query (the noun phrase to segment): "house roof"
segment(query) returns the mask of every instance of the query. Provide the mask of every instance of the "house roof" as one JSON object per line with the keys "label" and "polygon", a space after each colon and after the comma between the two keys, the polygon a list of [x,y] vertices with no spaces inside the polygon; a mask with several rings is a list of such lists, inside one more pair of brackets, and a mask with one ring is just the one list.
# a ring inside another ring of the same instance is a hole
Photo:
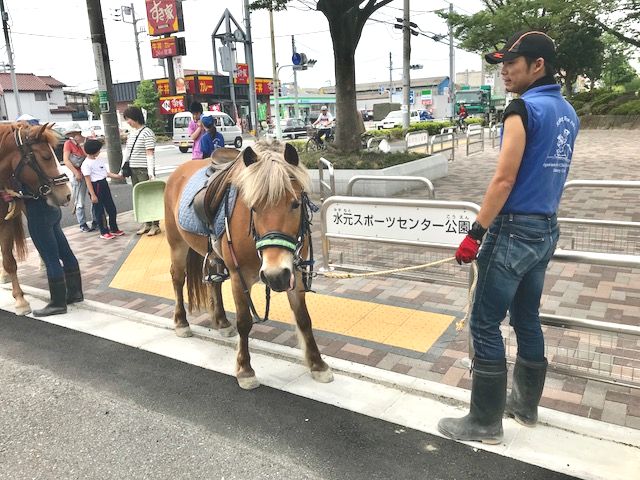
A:
{"label": "house roof", "polygon": [[52,88],[57,88],[66,87],[67,85],[60,81],[50,76],[38,76],[42,81]]}
{"label": "house roof", "polygon": [[[31,92],[41,91],[46,92],[51,92],[52,88],[39,77],[30,73],[26,74],[22,73],[17,73],[16,75],[18,90],[22,91]],[[10,73],[0,73],[0,85],[3,91],[13,91],[13,87]]]}
{"label": "house roof", "polygon": [[[434,86],[440,85],[445,80],[449,78],[446,76],[440,76],[436,77],[416,78],[411,78],[411,87],[416,88]],[[378,91],[380,87],[389,87],[389,81],[378,81],[380,82],[360,83],[356,84],[356,92],[361,92]],[[396,88],[401,87],[403,83],[402,80],[394,80],[391,85]],[[323,87],[326,93],[335,93],[335,86]]]}

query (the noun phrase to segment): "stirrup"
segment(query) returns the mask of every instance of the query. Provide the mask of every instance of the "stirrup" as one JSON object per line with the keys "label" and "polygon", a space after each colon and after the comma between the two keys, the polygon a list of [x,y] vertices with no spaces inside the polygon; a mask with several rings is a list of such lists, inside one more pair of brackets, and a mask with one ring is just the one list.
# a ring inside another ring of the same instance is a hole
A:
{"label": "stirrup", "polygon": [[209,260],[209,256],[208,254],[204,261],[203,270],[203,283],[222,283],[230,277],[228,270],[226,266],[223,261],[217,258],[213,260],[213,266]]}

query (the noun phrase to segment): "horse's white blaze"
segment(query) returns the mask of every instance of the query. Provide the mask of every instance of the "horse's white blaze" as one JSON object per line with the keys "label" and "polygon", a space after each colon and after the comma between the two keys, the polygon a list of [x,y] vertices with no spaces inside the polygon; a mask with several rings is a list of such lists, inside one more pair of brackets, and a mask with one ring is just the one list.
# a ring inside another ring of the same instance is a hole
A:
{"label": "horse's white blaze", "polygon": [[264,256],[262,262],[260,271],[267,277],[274,277],[279,275],[283,270],[288,269],[293,277],[294,273],[293,260],[293,255],[291,252],[282,250],[282,254],[278,256],[278,261],[272,264],[268,263],[266,258]]}

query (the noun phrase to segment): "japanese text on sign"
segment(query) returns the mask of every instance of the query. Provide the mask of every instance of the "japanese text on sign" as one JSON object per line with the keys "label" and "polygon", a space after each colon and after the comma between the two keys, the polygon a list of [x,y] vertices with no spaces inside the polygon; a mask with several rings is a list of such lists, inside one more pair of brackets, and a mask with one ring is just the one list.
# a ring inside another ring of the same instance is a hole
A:
{"label": "japanese text on sign", "polygon": [[248,64],[244,63],[238,63],[234,72],[234,83],[239,84],[248,84],[249,82],[248,68]]}
{"label": "japanese text on sign", "polygon": [[153,39],[150,41],[152,53],[152,58],[163,58],[175,56],[178,54],[177,41],[176,37],[171,37],[167,38]]}
{"label": "japanese text on sign", "polygon": [[169,96],[167,97],[161,97],[159,101],[160,109],[160,114],[172,114],[186,111],[185,110],[185,96]]}
{"label": "japanese text on sign", "polygon": [[148,25],[148,31],[150,36],[157,36],[165,34],[173,33],[184,30],[181,6],[177,0],[146,0],[147,19]]}
{"label": "japanese text on sign", "polygon": [[364,205],[335,203],[329,206],[326,213],[326,225],[327,233],[331,234],[380,239],[405,241],[444,245],[457,246],[470,229],[476,215],[473,211],[462,208],[445,208],[425,206],[377,205]]}

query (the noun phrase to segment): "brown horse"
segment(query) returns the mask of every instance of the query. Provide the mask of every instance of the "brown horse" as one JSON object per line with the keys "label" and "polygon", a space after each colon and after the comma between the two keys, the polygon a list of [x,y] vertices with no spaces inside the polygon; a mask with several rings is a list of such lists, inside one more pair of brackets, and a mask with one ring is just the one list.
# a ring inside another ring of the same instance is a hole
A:
{"label": "brown horse", "polygon": [[2,265],[12,284],[12,293],[15,300],[16,314],[23,315],[32,312],[18,281],[16,257],[19,261],[26,257],[25,235],[22,222],[22,214],[24,210],[23,198],[36,198],[45,197],[51,205],[65,205],[70,201],[71,195],[66,174],[60,174],[58,160],[52,148],[58,143],[58,135],[51,129],[52,125],[32,126],[23,122],[0,125],[0,189],[14,197],[13,201],[0,200],[0,248],[2,255]]}
{"label": "brown horse", "polygon": [[[274,291],[286,291],[296,321],[299,338],[304,345],[306,362],[314,379],[320,382],[331,382],[333,375],[328,365],[323,361],[313,335],[311,321],[306,305],[302,274],[296,267],[300,255],[307,255],[310,237],[299,235],[301,222],[306,219],[303,202],[309,189],[310,179],[307,171],[299,162],[297,153],[291,145],[260,140],[253,148],[248,147],[241,153],[231,149],[218,149],[212,156],[214,161],[234,159],[228,177],[218,189],[223,192],[230,183],[238,189],[236,205],[227,217],[228,227],[221,240],[222,259],[228,267],[236,311],[237,327],[240,336],[237,355],[236,375],[240,388],[249,389],[258,387],[259,383],[250,362],[248,338],[253,323],[251,311],[252,305],[248,294],[255,283],[261,280]],[[187,232],[180,227],[178,209],[181,194],[190,178],[198,171],[210,163],[208,159],[184,163],[169,177],[165,191],[165,217],[167,238],[171,249],[171,273],[175,296],[174,327],[177,335],[183,337],[191,336],[184,305],[183,290],[186,277],[189,309],[199,308],[205,298],[213,326],[222,336],[232,336],[236,331],[225,316],[220,283],[203,284],[203,261],[209,250],[207,237]]]}

